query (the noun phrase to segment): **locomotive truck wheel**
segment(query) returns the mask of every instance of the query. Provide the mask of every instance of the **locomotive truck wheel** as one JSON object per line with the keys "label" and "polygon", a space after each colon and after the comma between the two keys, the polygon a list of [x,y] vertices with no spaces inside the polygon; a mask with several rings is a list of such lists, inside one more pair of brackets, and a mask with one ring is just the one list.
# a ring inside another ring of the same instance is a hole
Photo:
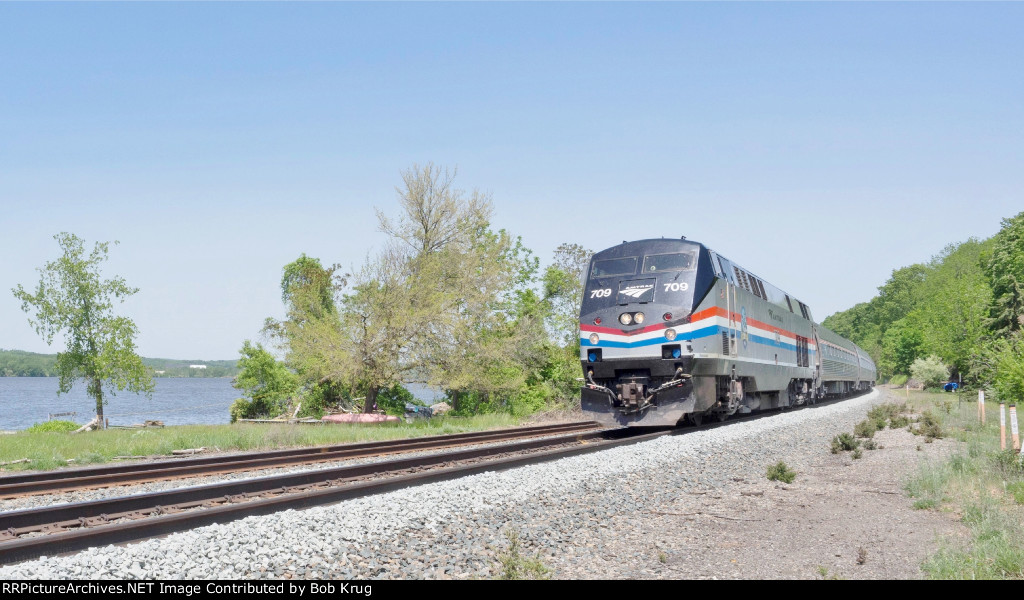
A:
{"label": "locomotive truck wheel", "polygon": [[696,427],[700,427],[703,422],[703,413],[693,412],[687,414],[687,418],[690,423],[691,424]]}

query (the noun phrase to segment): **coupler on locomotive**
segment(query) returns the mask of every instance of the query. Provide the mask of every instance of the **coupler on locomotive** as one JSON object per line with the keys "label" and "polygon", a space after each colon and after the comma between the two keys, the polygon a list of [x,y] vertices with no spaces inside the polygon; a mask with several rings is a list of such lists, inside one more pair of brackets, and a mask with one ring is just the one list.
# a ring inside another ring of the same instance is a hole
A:
{"label": "coupler on locomotive", "polygon": [[676,424],[688,413],[694,410],[695,401],[692,378],[679,367],[672,379],[655,387],[650,382],[650,378],[642,375],[629,375],[619,378],[611,387],[599,384],[593,379],[593,371],[588,370],[585,384],[581,388],[581,405],[583,410],[593,415],[596,420],[607,425],[660,426],[671,426]]}

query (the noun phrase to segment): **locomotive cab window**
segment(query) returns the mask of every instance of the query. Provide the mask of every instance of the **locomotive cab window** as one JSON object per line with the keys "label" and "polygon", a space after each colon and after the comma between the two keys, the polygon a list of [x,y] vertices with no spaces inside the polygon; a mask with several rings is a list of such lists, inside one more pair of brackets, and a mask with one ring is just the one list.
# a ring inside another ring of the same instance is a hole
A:
{"label": "locomotive cab window", "polygon": [[649,255],[644,258],[643,265],[643,273],[655,273],[663,271],[680,271],[691,270],[695,268],[695,257],[694,253],[689,252],[685,253]]}
{"label": "locomotive cab window", "polygon": [[637,257],[625,257],[627,258],[608,259],[595,261],[592,269],[591,276],[593,278],[605,277],[621,275],[632,275],[636,273]]}

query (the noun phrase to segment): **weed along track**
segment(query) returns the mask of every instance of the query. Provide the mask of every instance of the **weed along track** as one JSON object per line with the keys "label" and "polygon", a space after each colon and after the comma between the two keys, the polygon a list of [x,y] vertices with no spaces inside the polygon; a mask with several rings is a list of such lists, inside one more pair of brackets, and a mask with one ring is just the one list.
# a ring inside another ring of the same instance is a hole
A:
{"label": "weed along track", "polygon": [[167,480],[278,467],[308,464],[409,452],[434,450],[474,444],[491,443],[524,438],[592,430],[599,426],[593,422],[579,422],[417,438],[376,442],[369,442],[198,458],[176,459],[145,464],[102,466],[0,477],[0,499],[81,489],[99,488],[161,480]]}
{"label": "weed along track", "polygon": [[78,551],[92,546],[127,542],[251,516],[330,503],[488,471],[495,471],[593,452],[652,439],[671,433],[669,429],[653,432],[617,429],[596,430],[590,430],[490,447],[460,450],[439,454],[200,486],[115,498],[17,511],[0,514],[0,565],[48,555]]}

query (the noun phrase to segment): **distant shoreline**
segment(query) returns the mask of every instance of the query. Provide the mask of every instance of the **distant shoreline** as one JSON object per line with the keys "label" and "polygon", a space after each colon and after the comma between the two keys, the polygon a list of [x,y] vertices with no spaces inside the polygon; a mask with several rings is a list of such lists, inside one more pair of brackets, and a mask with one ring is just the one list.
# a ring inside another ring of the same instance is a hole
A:
{"label": "distant shoreline", "polygon": [[[153,378],[166,379],[232,379],[237,375],[219,375],[215,376],[197,375],[193,376],[185,375],[171,375],[153,374]],[[45,375],[23,374],[10,375],[0,374],[0,378],[57,378],[57,375]]]}
{"label": "distant shoreline", "polygon": [[[163,378],[179,377],[186,378],[212,378],[235,377],[240,371],[237,360],[212,360],[149,358],[141,357],[142,362],[150,371],[154,377]],[[9,349],[0,348],[0,377],[51,377],[57,375],[56,368],[57,354],[45,354]]]}

